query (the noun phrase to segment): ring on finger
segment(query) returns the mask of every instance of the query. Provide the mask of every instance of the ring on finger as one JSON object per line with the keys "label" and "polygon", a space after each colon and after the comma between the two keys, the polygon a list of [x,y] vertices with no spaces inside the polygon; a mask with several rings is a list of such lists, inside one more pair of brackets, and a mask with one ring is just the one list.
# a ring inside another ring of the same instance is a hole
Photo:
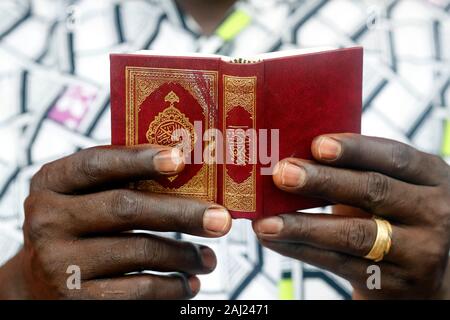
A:
{"label": "ring on finger", "polygon": [[386,220],[378,218],[373,218],[377,226],[377,233],[376,238],[372,247],[368,254],[363,258],[371,260],[375,262],[379,262],[383,260],[384,256],[388,254],[391,248],[392,244],[392,227],[390,223]]}

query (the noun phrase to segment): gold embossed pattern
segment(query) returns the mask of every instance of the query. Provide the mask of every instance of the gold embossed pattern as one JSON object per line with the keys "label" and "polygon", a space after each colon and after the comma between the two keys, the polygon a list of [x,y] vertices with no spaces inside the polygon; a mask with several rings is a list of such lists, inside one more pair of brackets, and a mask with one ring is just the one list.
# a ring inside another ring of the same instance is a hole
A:
{"label": "gold embossed pattern", "polygon": [[[193,125],[190,121],[174,104],[180,102],[180,98],[172,91],[165,97],[165,101],[170,103],[170,106],[163,111],[159,113],[157,117],[150,123],[146,136],[147,140],[151,144],[163,145],[173,147],[183,145],[181,150],[193,150],[195,143],[197,139]],[[183,138],[191,140],[188,145],[185,141],[178,141],[173,135],[177,130],[183,132],[179,138],[183,140]]]}
{"label": "gold embossed pattern", "polygon": [[[177,69],[134,67],[126,67],[126,145],[136,145],[144,142],[139,140],[139,113],[144,112],[142,103],[154,92],[167,83],[176,83],[190,93],[193,98],[197,100],[203,111],[206,130],[212,128],[215,112],[212,108],[217,108],[218,76],[217,71],[201,71]],[[139,182],[134,185],[139,189],[157,193],[176,194],[183,197],[192,197],[208,201],[216,201],[217,179],[217,164],[203,164],[201,168],[189,181],[179,188],[168,188],[153,180]],[[148,142],[166,145],[171,145],[173,141],[169,141],[174,130],[182,128],[192,132],[193,146],[195,142],[195,132],[192,122],[176,107],[176,103],[183,103],[175,93],[169,92],[165,99],[170,105],[164,109],[150,124],[146,134]],[[199,77],[205,85],[204,92],[199,86]],[[205,95],[209,96],[207,102]]]}
{"label": "gold embossed pattern", "polygon": [[207,194],[206,196],[204,191],[205,187],[208,183],[208,165],[203,165],[199,172],[195,176],[182,186],[178,188],[166,188],[154,180],[143,181],[135,183],[135,187],[140,190],[149,190],[156,193],[175,194],[182,197],[192,197],[208,201],[215,201],[210,199]]}
{"label": "gold embossed pattern", "polygon": [[[235,108],[242,107],[249,113],[253,123],[253,128],[256,129],[256,99],[257,77],[237,77],[224,75],[223,79],[224,83],[224,130],[235,128],[227,122],[227,115]],[[256,211],[256,165],[253,165],[250,176],[241,182],[236,182],[230,175],[227,169],[224,172],[224,205],[231,210],[241,212],[252,212]],[[237,165],[247,165],[249,156],[248,154],[249,150],[246,146],[247,145],[245,136],[241,139],[236,139],[236,133],[243,132],[238,130],[231,134],[233,141],[230,147],[230,142],[227,134],[227,147],[225,148],[231,148],[230,152]],[[234,141],[238,142],[235,146]]]}
{"label": "gold embossed pattern", "polygon": [[224,86],[225,90],[224,94],[225,98],[225,112],[228,113],[234,108],[238,106],[242,107],[253,116],[254,115],[256,98],[256,77],[240,77],[224,76]]}

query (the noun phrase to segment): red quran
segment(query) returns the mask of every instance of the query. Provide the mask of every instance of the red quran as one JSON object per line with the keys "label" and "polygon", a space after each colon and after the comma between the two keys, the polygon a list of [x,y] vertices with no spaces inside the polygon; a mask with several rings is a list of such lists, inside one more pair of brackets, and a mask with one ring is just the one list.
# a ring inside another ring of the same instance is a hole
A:
{"label": "red quran", "polygon": [[226,207],[234,218],[255,219],[303,209],[327,205],[323,200],[303,197],[283,192],[275,187],[270,174],[271,170],[279,160],[288,157],[312,159],[310,148],[312,140],[319,135],[327,133],[351,132],[359,133],[361,122],[363,48],[357,47],[345,49],[299,50],[259,55],[251,58],[237,59],[212,55],[177,56],[145,51],[134,54],[112,54],[111,60],[112,144],[133,146],[148,143],[182,148],[188,164],[183,172],[174,177],[137,182],[134,187],[143,190],[199,199],[218,203]]}

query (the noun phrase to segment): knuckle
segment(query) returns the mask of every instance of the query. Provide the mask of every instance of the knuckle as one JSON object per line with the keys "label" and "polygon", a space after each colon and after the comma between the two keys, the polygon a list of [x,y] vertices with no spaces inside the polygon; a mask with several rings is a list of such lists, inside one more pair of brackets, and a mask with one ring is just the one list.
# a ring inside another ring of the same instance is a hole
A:
{"label": "knuckle", "polygon": [[396,172],[405,172],[408,168],[410,166],[410,162],[413,157],[413,153],[412,148],[403,144],[396,143],[392,143],[392,152],[391,161],[392,169]]}
{"label": "knuckle", "polygon": [[156,285],[154,280],[152,277],[148,277],[144,276],[146,277],[141,277],[137,282],[135,288],[135,289],[132,294],[132,298],[136,300],[148,299],[152,300],[157,298],[157,290],[155,287]]}
{"label": "knuckle", "polygon": [[145,238],[141,237],[132,240],[133,243],[134,241],[134,250],[135,260],[138,261],[148,261],[148,252],[152,249],[150,244],[149,244]]}
{"label": "knuckle", "polygon": [[101,154],[98,150],[94,149],[87,149],[80,152],[79,155],[81,159],[76,163],[78,163],[77,167],[77,171],[82,175],[90,182],[95,183],[98,179],[98,177],[102,175],[104,170],[102,166],[102,159]]}
{"label": "knuckle", "polygon": [[180,255],[179,259],[185,261],[186,267],[189,268],[197,268],[198,266],[202,266],[202,259],[199,245],[189,242],[179,242],[180,247],[178,251]]}
{"label": "knuckle", "polygon": [[321,193],[325,193],[329,190],[329,186],[335,185],[333,179],[334,177],[332,173],[327,167],[323,166],[317,166],[315,172],[313,172],[313,176],[315,176],[317,181],[313,188],[317,188]]}
{"label": "knuckle", "polygon": [[48,212],[39,210],[40,205],[37,203],[36,196],[29,196],[25,202],[25,218],[23,227],[24,233],[27,237],[28,240],[35,241],[42,238],[48,237],[55,223],[52,218],[52,215]]}
{"label": "knuckle", "polygon": [[38,190],[43,189],[49,179],[49,177],[52,171],[51,167],[52,167],[50,163],[48,163],[41,166],[41,167],[33,176],[31,179],[30,184],[30,190]]}
{"label": "knuckle", "polygon": [[187,204],[188,203],[184,203],[179,206],[179,218],[176,218],[177,221],[174,221],[174,225],[175,224],[179,227],[193,226],[198,224],[197,223],[196,206],[192,206]]}
{"label": "knuckle", "polygon": [[163,247],[161,243],[157,241],[152,241],[151,239],[144,237],[140,237],[136,239],[135,249],[135,253],[137,261],[143,261],[149,264],[153,264],[158,263],[164,261],[166,256],[166,252]]}
{"label": "knuckle", "polygon": [[351,248],[360,253],[363,251],[367,251],[370,247],[369,238],[367,235],[367,231],[363,222],[357,219],[351,219],[343,223],[340,232],[339,238],[342,242],[342,245],[347,248]]}
{"label": "knuckle", "polygon": [[139,201],[137,198],[136,193],[133,191],[125,189],[118,189],[110,192],[109,210],[108,210],[111,215],[116,217],[120,220],[126,221],[132,223],[138,220],[144,209],[143,206],[143,201]]}
{"label": "knuckle", "polygon": [[[297,216],[293,217],[288,215],[281,215],[282,219],[285,220],[285,225],[287,226],[291,226],[294,236],[300,237],[303,239],[308,239],[310,238],[312,229],[311,224],[311,220],[306,216]],[[288,221],[290,220],[296,220],[294,221]]]}
{"label": "knuckle", "polygon": [[35,195],[37,194],[35,193],[30,193],[27,197],[24,202],[24,207],[25,221],[26,221],[28,217],[38,210],[38,201],[39,197]]}
{"label": "knuckle", "polygon": [[386,201],[391,190],[390,182],[388,178],[379,173],[373,172],[369,172],[366,176],[366,182],[365,180],[366,185],[364,190],[363,199],[369,207],[377,207],[381,205]]}
{"label": "knuckle", "polygon": [[297,192],[306,195],[323,196],[328,197],[332,192],[333,186],[337,185],[336,184],[335,177],[332,172],[328,167],[320,165],[313,165],[309,163],[301,163],[306,172],[306,179],[302,186],[297,188]]}

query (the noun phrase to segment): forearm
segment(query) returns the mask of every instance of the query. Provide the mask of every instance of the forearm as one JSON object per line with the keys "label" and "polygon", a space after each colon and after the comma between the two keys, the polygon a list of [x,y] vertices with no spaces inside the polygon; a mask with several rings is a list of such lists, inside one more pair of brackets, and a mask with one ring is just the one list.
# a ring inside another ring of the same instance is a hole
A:
{"label": "forearm", "polygon": [[24,279],[23,279],[21,262],[22,258],[22,250],[20,252],[0,268],[0,300],[13,300],[28,299],[30,298],[27,292]]}

